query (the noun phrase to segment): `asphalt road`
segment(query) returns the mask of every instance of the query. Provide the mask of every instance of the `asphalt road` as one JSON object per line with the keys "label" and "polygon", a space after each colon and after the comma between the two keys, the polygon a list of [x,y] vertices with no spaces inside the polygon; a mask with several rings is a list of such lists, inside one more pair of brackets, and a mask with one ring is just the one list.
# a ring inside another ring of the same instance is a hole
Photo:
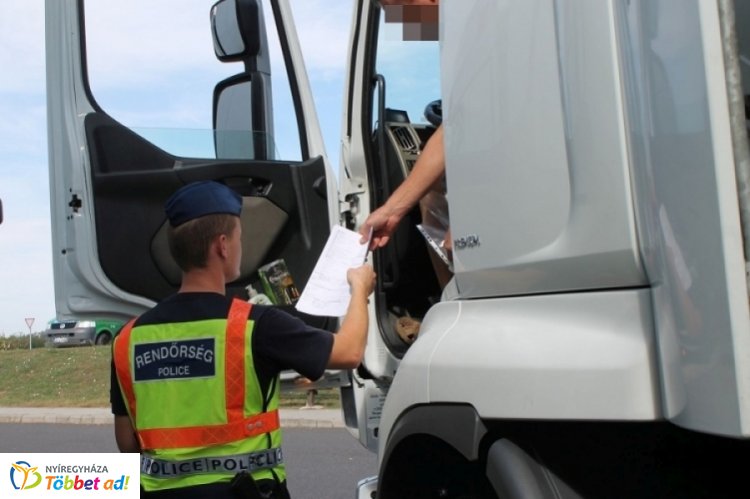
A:
{"label": "asphalt road", "polygon": [[[365,449],[345,429],[311,429],[289,428],[284,431],[284,454],[287,464],[289,488],[294,499],[354,499],[356,485],[359,480],[377,474],[376,456]],[[112,425],[0,424],[0,453],[27,452],[79,452],[117,452],[114,441]]]}

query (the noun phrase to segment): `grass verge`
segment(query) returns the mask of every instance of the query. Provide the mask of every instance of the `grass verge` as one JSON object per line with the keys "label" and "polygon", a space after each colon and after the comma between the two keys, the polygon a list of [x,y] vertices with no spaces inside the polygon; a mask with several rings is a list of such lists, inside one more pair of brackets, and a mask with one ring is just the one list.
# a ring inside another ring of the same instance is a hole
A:
{"label": "grass verge", "polygon": [[[0,406],[9,407],[109,407],[109,401],[111,348],[107,346],[89,346],[72,348],[38,348],[31,350],[16,349],[0,351]],[[281,393],[281,407],[304,407],[307,402],[307,393],[304,389]],[[318,390],[313,403],[329,408],[340,408],[338,391],[334,389]]]}

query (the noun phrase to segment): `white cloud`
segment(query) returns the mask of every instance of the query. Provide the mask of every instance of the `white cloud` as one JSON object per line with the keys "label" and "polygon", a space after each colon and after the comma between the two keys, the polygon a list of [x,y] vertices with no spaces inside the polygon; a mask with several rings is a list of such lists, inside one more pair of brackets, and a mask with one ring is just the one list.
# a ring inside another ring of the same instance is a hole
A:
{"label": "white cloud", "polygon": [[43,159],[44,165],[38,165],[46,167],[46,106],[38,97],[16,101],[9,99],[0,101],[0,114],[3,118],[0,123],[0,158],[5,158],[0,163],[0,172],[7,166],[7,160],[15,155]]}
{"label": "white cloud", "polygon": [[44,51],[44,2],[40,0],[25,1],[17,0],[3,0],[0,4],[0,69],[0,99],[4,92],[32,93],[43,92],[45,82],[44,77],[45,60]]}
{"label": "white cloud", "polygon": [[318,73],[322,77],[340,77],[345,68],[347,60],[348,46],[353,2],[349,0],[298,0],[292,2],[294,18],[308,71]]}
{"label": "white cloud", "polygon": [[185,0],[131,0],[126,3],[116,0],[98,0],[87,4],[87,19],[88,55],[92,67],[96,67],[97,86],[101,88],[112,86],[120,87],[152,81],[153,76],[177,72],[188,72],[192,68],[205,68],[206,60],[214,61],[219,71],[221,65],[214,56],[210,31],[209,10],[211,3],[206,1],[204,9],[185,8]]}
{"label": "white cloud", "polygon": [[43,330],[46,322],[54,316],[54,291],[49,217],[23,218],[17,216],[16,206],[12,202],[9,206],[3,198],[4,220],[0,227],[0,284],[0,333],[27,332],[24,320],[27,317],[35,317],[33,331]]}
{"label": "white cloud", "polygon": [[[5,117],[0,122],[0,193],[3,205],[3,222],[0,227],[0,333],[28,332],[24,317],[35,317],[34,332],[44,329],[47,320],[54,316],[54,307],[49,218],[48,181],[46,161],[46,116],[43,98],[43,61],[22,55],[24,47],[29,50],[31,37],[25,32],[21,43],[9,44],[8,16],[17,19],[23,9],[10,9],[6,2],[0,8],[0,47],[0,64],[4,69],[0,78],[0,116]],[[19,95],[37,93],[37,98],[19,98]],[[23,2],[25,8],[37,2]]]}

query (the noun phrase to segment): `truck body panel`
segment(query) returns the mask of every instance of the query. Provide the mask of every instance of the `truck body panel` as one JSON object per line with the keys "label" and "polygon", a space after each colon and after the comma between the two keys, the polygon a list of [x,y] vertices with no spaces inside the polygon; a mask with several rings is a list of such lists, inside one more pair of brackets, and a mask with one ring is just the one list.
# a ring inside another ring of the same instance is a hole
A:
{"label": "truck body panel", "polygon": [[645,264],[653,293],[654,322],[658,337],[665,414],[677,424],[691,429],[740,437],[748,437],[748,407],[744,389],[749,379],[747,351],[750,329],[740,213],[729,116],[730,110],[724,53],[731,47],[721,35],[719,3],[699,2],[676,3],[665,1],[637,3],[619,8],[622,35],[621,52],[632,158],[638,224]]}

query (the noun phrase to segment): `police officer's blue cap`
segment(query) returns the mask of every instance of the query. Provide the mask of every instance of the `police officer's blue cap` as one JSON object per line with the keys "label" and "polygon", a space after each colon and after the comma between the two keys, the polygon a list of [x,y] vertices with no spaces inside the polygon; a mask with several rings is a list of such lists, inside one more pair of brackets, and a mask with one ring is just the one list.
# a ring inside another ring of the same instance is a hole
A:
{"label": "police officer's blue cap", "polygon": [[242,198],[234,191],[223,184],[213,181],[202,181],[189,184],[176,191],[167,201],[165,205],[165,210],[171,226],[175,227],[194,219],[213,214],[227,214],[239,216],[242,208]]}

